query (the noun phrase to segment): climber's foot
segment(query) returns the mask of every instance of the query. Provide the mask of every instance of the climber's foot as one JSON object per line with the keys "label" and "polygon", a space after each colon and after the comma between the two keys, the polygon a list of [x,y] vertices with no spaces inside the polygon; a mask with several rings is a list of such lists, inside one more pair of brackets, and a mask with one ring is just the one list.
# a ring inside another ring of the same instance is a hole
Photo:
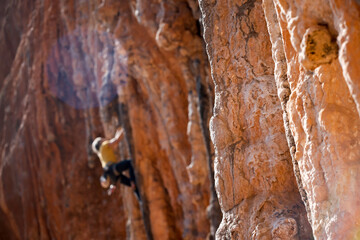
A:
{"label": "climber's foot", "polygon": [[117,188],[113,185],[110,185],[109,189],[107,191],[108,196],[111,196],[115,190]]}

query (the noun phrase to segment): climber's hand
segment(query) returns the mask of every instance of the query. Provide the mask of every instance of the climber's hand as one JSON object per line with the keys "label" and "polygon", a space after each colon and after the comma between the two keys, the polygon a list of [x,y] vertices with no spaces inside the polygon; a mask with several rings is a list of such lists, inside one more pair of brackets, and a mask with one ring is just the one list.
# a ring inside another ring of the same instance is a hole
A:
{"label": "climber's hand", "polygon": [[116,138],[118,138],[122,135],[124,131],[122,127],[119,127],[116,132],[115,137]]}
{"label": "climber's hand", "polygon": [[113,138],[109,140],[110,145],[114,150],[119,146],[117,146],[119,142],[123,139],[124,135],[124,131],[122,127],[118,128],[116,132],[114,137]]}

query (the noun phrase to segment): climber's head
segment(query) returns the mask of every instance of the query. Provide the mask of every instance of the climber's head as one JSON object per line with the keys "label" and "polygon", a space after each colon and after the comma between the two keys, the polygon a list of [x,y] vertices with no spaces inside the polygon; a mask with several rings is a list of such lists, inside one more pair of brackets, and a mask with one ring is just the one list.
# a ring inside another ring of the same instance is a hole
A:
{"label": "climber's head", "polygon": [[93,152],[98,154],[100,150],[100,147],[103,141],[104,140],[100,137],[97,137],[93,142],[92,144],[92,148]]}

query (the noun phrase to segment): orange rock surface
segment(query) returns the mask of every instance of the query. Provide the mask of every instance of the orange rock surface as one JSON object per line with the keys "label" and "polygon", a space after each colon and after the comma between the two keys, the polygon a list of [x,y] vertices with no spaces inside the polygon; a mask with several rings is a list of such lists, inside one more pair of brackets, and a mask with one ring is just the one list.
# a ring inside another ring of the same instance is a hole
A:
{"label": "orange rock surface", "polygon": [[287,81],[289,93],[284,99],[284,109],[288,114],[289,125],[294,141],[292,148],[294,160],[299,169],[299,176],[302,180],[302,192],[306,195],[305,201],[314,236],[318,239],[359,239],[359,233],[359,169],[360,150],[359,133],[360,121],[359,116],[358,73],[359,69],[358,58],[360,49],[357,43],[360,36],[359,15],[360,5],[355,1],[275,1],[272,8],[276,18],[268,19],[268,25],[274,25],[273,29],[269,31],[273,36],[273,43],[281,40],[283,44],[273,44],[273,55],[279,70],[277,76],[278,86]]}
{"label": "orange rock surface", "polygon": [[[17,1],[5,0],[0,2],[0,51],[2,55],[0,67],[0,239],[215,239],[359,239],[360,233],[358,189],[360,184],[360,94],[359,81],[360,3],[355,0],[237,0],[233,1],[195,0],[174,1],[170,0],[88,0],[39,0]],[[125,129],[125,136],[117,152],[119,159],[132,159],[142,201],[138,202],[131,189],[119,184],[114,194],[110,197],[98,182],[102,172],[100,163],[91,150],[91,141],[98,136],[112,138],[119,125]]]}
{"label": "orange rock surface", "polygon": [[[6,1],[1,2],[1,48],[3,56],[1,71],[0,120],[1,124],[0,201],[1,236],[7,239],[124,239],[198,239],[204,239],[214,234],[221,217],[211,176],[213,153],[208,127],[208,122],[212,112],[213,84],[209,72],[209,66],[197,19],[200,15],[197,2],[99,1],[54,1],[44,0],[25,3]],[[117,126],[125,127],[126,138],[119,147],[119,159],[132,158],[143,203],[139,205],[130,189],[119,185],[115,195],[108,197],[99,184],[101,169],[99,162],[91,152],[90,143],[97,136],[113,137]]]}
{"label": "orange rock surface", "polygon": [[210,125],[212,139],[214,143],[216,156],[215,163],[215,174],[216,188],[223,213],[223,220],[217,232],[217,239],[308,239],[312,237],[311,229],[307,221],[306,212],[300,196],[293,172],[292,162],[287,143],[283,122],[281,105],[277,95],[276,86],[274,78],[274,63],[271,57],[271,46],[261,1],[235,1],[230,4],[221,1],[215,2],[199,1],[203,13],[204,31],[204,38],[206,42],[215,84],[215,104],[214,113]]}

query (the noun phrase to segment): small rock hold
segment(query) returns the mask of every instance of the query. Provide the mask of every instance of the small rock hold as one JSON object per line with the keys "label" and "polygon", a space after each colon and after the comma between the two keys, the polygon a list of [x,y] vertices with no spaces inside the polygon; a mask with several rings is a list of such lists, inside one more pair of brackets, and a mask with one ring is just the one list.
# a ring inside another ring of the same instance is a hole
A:
{"label": "small rock hold", "polygon": [[296,153],[296,149],[295,146],[291,146],[290,151],[291,155],[294,155]]}
{"label": "small rock hold", "polygon": [[55,137],[56,138],[54,134],[55,133],[49,132],[47,134],[47,139],[50,143],[51,142],[55,141]]}
{"label": "small rock hold", "polygon": [[11,111],[11,107],[9,106],[8,105],[5,109],[5,113],[10,113]]}
{"label": "small rock hold", "polygon": [[92,169],[95,167],[95,161],[91,159],[92,160],[88,160],[88,166],[91,170]]}
{"label": "small rock hold", "polygon": [[156,34],[156,41],[159,47],[161,47],[168,51],[171,51],[177,48],[180,44],[181,40],[181,36],[172,28],[171,28],[169,24],[165,23],[161,23],[158,30]]}
{"label": "small rock hold", "polygon": [[278,94],[279,98],[283,101],[289,97],[290,93],[290,89],[288,88],[279,88],[278,90]]}
{"label": "small rock hold", "polygon": [[297,224],[295,219],[291,218],[286,218],[288,219],[282,219],[277,222],[274,226],[272,232],[272,239],[281,240],[287,240],[294,239],[294,238],[298,232],[298,229]]}
{"label": "small rock hold", "polygon": [[301,51],[299,55],[299,59],[302,65],[308,70],[313,70],[319,66],[323,64],[331,63],[332,60],[337,58],[338,54],[338,47],[335,40],[330,34],[329,30],[325,27],[321,26],[315,26],[317,27],[312,27],[306,30],[301,43]]}

